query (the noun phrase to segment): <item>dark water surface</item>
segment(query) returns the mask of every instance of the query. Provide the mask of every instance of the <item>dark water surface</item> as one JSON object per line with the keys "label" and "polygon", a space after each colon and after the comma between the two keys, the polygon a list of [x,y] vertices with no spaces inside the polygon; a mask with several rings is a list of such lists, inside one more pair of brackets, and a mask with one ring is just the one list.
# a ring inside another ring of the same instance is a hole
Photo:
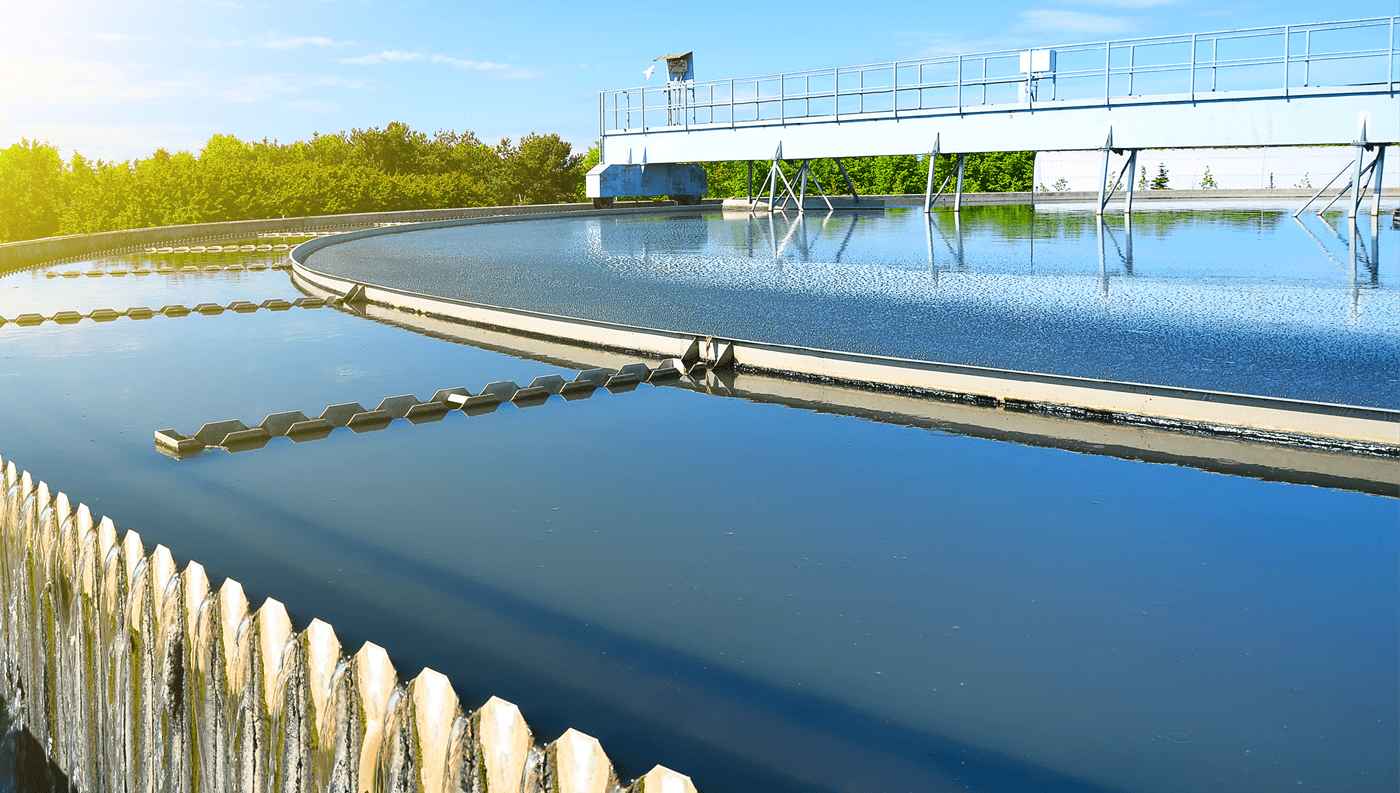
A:
{"label": "dark water surface", "polygon": [[[347,649],[367,639],[386,646],[405,680],[425,664],[448,674],[467,708],[494,694],[516,702],[543,741],[571,726],[598,737],[627,779],[659,762],[692,775],[702,791],[1160,791],[1393,790],[1397,772],[1399,502],[1393,499],[1012,444],[660,387],[521,408],[358,434],[339,428],[325,440],[174,460],[156,453],[151,432],[295,409],[313,415],[330,403],[380,398],[557,372],[555,367],[427,337],[330,309],[0,328],[0,453],[145,539],[245,584],[251,601],[283,599],[299,627],[315,616],[333,623]],[[285,274],[275,272],[46,280],[42,269],[0,277],[0,313],[297,297]],[[539,241],[529,223],[502,226]]]}
{"label": "dark water surface", "polygon": [[1153,208],[1135,213],[1130,234],[1121,216],[1110,218],[1100,234],[1092,210],[985,206],[935,214],[930,223],[918,209],[758,217],[744,213],[545,220],[411,232],[334,245],[312,255],[310,266],[359,280],[467,300],[650,327],[907,358],[1391,408],[1400,407],[1400,236],[1385,223],[1372,247],[1369,219],[1363,219],[1361,247],[1353,253],[1343,215],[1291,217],[1293,207],[1219,204]]}

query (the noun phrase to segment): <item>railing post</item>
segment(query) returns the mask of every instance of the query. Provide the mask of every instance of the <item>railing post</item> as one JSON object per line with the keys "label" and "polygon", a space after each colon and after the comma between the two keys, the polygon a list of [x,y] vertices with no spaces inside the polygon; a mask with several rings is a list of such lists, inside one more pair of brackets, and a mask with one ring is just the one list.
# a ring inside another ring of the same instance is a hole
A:
{"label": "railing post", "polygon": [[730,78],[730,118],[731,130],[735,125],[735,82],[734,78]]}
{"label": "railing post", "polygon": [[645,105],[645,86],[641,86],[641,91],[640,103],[641,111],[641,129],[644,134],[647,130],[646,118],[645,114],[646,110]]}
{"label": "railing post", "polygon": [[[962,74],[963,56],[959,54],[957,62],[957,104],[958,114],[962,116],[962,101],[963,79]],[[921,97],[922,93],[920,90],[920,107],[922,107]]]}
{"label": "railing post", "polygon": [[[1111,41],[1105,41],[1105,80],[1104,84],[1105,90],[1105,105],[1109,104],[1110,96],[1111,55]],[[985,59],[984,61],[984,82],[985,80]]]}
{"label": "railing post", "polygon": [[1395,83],[1394,66],[1396,58],[1395,25],[1396,17],[1392,16],[1390,20],[1390,40],[1388,64],[1388,85],[1390,93],[1394,93],[1395,87]]}
{"label": "railing post", "polygon": [[780,122],[785,124],[785,73],[780,73],[779,77],[780,89]]}
{"label": "railing post", "polygon": [[1285,97],[1289,96],[1289,72],[1290,26],[1284,26],[1284,56],[1283,60],[1284,68],[1284,83],[1283,88]]}
{"label": "railing post", "polygon": [[1310,87],[1310,47],[1311,29],[1305,32],[1305,56],[1304,79],[1304,87]]}
{"label": "railing post", "polygon": [[898,119],[898,61],[893,63],[892,86],[892,109],[894,118]]}
{"label": "railing post", "polygon": [[833,67],[833,117],[835,121],[839,122],[839,67]]}
{"label": "railing post", "polygon": [[[1135,57],[1136,44],[1130,46],[1129,81],[1127,94],[1129,97],[1133,96]],[[1194,63],[1193,65],[1193,74],[1194,72]],[[1193,59],[1194,61],[1194,52]]]}
{"label": "railing post", "polygon": [[1192,33],[1190,64],[1190,99],[1193,104],[1195,101],[1195,82],[1197,54],[1197,34]]}

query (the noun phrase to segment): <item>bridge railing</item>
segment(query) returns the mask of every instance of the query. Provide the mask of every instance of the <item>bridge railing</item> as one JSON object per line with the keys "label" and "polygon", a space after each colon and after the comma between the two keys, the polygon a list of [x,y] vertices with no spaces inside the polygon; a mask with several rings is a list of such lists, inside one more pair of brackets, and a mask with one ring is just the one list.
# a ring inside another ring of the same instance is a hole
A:
{"label": "bridge railing", "polygon": [[687,84],[601,91],[600,96],[600,133],[604,135],[679,129],[837,121],[857,118],[970,113],[1009,105],[1026,107],[1123,102],[1142,97],[1184,95],[1196,101],[1238,92],[1286,95],[1331,89],[1357,93],[1394,92],[1400,82],[1400,17],[1389,17],[1083,43],[1036,50],[1009,50],[693,82]]}

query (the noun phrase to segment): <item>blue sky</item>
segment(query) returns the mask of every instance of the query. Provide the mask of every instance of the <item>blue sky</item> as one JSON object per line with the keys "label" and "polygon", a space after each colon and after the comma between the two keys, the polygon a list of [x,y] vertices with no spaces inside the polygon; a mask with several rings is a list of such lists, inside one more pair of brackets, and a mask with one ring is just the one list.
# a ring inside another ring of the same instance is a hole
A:
{"label": "blue sky", "polygon": [[197,151],[212,133],[286,141],[400,120],[420,130],[472,130],[489,143],[533,131],[558,133],[580,147],[596,138],[598,90],[638,85],[654,56],[694,49],[699,79],[1015,47],[1397,14],[1400,0],[1332,3],[1188,0],[1081,0],[836,3],[705,2],[686,12],[675,2],[390,2],[386,0],[285,0],[279,3],[201,0],[0,0],[0,147],[25,138],[47,140],[63,150],[111,160],[145,156],[158,148]]}

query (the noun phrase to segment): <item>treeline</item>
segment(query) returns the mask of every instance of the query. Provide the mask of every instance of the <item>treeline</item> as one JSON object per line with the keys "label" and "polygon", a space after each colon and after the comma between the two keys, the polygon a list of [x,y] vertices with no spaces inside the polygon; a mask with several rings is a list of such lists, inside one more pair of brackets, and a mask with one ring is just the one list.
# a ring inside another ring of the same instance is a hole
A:
{"label": "treeline", "polygon": [[556,134],[531,135],[489,146],[470,133],[440,131],[430,137],[396,121],[383,129],[353,130],[288,144],[243,141],[228,135],[214,135],[199,153],[157,151],[148,158],[123,162],[92,161],[77,153],[66,163],[52,144],[26,141],[0,151],[0,242],[47,236],[176,224],[359,212],[546,203],[578,200],[583,195],[583,158]]}
{"label": "treeline", "polygon": [[[855,189],[862,195],[901,194],[923,193],[926,189],[928,173],[928,158],[908,155],[842,159],[842,163]],[[997,192],[1030,191],[1033,179],[1034,152],[967,154],[964,170],[964,190],[968,192]],[[748,195],[748,161],[705,163],[710,197],[738,197]],[[812,160],[811,172],[828,193],[847,193],[847,188],[834,159]],[[945,156],[939,158],[935,167],[935,190],[955,167],[956,159]],[[759,191],[768,172],[769,162],[754,162],[752,190]],[[796,176],[799,163],[785,162],[782,167],[790,182]],[[808,194],[815,194],[815,188],[809,185]]]}
{"label": "treeline", "polygon": [[[92,161],[77,153],[66,162],[53,144],[26,141],[0,150],[0,243],[48,236],[191,223],[397,210],[550,203],[584,200],[584,175],[597,161],[597,148],[580,155],[556,134],[533,134],[489,146],[470,132],[440,131],[430,136],[397,121],[385,127],[323,135],[288,144],[244,141],[229,135],[214,135],[198,153],[157,151],[148,158],[121,162]],[[927,157],[891,156],[844,159],[847,172],[860,194],[922,193],[927,180]],[[1032,153],[968,155],[965,191],[1029,191],[1034,167]],[[711,198],[746,195],[748,161],[706,163]],[[828,192],[846,192],[833,160],[818,160],[811,168]],[[940,182],[953,166],[951,157],[939,159],[934,176]],[[756,161],[754,190],[758,189],[769,164]],[[796,174],[797,162],[782,165],[790,179]]]}

